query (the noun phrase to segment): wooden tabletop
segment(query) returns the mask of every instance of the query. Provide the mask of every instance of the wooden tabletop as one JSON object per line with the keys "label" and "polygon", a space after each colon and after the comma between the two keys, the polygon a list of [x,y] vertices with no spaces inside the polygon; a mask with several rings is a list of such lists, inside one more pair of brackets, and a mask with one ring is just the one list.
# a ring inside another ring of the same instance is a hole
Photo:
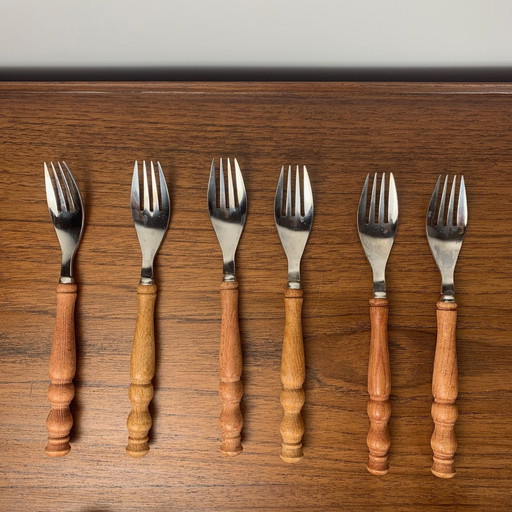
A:
{"label": "wooden tabletop", "polygon": [[[510,510],[512,506],[512,347],[510,218],[512,201],[512,84],[255,83],[1,83],[0,87],[1,295],[0,322],[0,510],[5,511],[233,511]],[[469,225],[455,275],[458,308],[459,418],[455,427],[458,443],[453,480],[441,480],[431,475],[431,383],[436,334],[436,306],[441,281],[425,237],[425,212],[437,176],[446,173],[464,174],[468,193]],[[129,368],[141,255],[128,204],[133,162],[138,159],[161,161],[173,200],[170,227],[155,264],[159,293],[156,312],[157,360],[150,453],[141,460],[126,456]],[[54,459],[45,455],[49,353],[54,329],[55,291],[60,269],[60,251],[46,206],[42,161],[65,160],[76,178],[85,204],[86,226],[75,264],[79,294],[76,313],[78,354],[72,450],[66,457]],[[394,171],[400,206],[399,231],[387,267],[392,396],[390,471],[379,478],[367,473],[367,377],[371,272],[356,233],[356,209],[366,173]],[[283,291],[286,285],[286,259],[274,227],[273,197],[282,164],[307,164],[314,192],[315,222],[302,264],[304,298],[303,327],[306,352],[305,459],[293,466],[280,460],[280,361],[284,316]],[[236,155],[243,171],[250,209],[237,256],[244,363],[244,453],[226,459],[219,451],[218,353],[222,264],[220,248],[207,215],[206,190],[211,159]]]}

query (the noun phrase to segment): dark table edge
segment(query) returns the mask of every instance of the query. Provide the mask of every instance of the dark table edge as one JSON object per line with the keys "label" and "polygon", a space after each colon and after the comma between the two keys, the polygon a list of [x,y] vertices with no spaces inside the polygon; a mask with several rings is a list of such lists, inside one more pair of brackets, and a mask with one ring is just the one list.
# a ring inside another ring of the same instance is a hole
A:
{"label": "dark table edge", "polygon": [[16,67],[0,67],[0,81],[133,81],[151,82],[158,81],[172,81],[187,82],[191,81],[252,82],[280,81],[293,82],[455,82],[512,82],[512,66],[438,67],[348,67],[342,68],[328,67],[172,67]]}

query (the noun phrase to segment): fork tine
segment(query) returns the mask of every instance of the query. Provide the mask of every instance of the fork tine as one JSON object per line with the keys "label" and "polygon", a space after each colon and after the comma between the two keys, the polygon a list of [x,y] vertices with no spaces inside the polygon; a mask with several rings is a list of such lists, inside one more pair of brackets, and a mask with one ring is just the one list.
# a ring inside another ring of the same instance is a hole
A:
{"label": "fork tine", "polygon": [[284,164],[281,169],[280,175],[278,180],[278,184],[276,190],[275,200],[274,203],[275,217],[279,219],[282,215],[283,199],[283,191],[284,169]]}
{"label": "fork tine", "polygon": [[427,225],[434,225],[435,221],[434,222],[438,196],[441,180],[441,174],[437,180],[435,187],[430,200],[427,213]]}
{"label": "fork tine", "polygon": [[303,193],[304,205],[304,216],[308,215],[308,213],[313,207],[313,195],[310,180],[306,166],[304,164],[303,168],[304,178],[304,189]]}
{"label": "fork tine", "polygon": [[78,187],[70,170],[65,161],[63,161],[62,164],[67,173],[68,179],[67,181],[70,186],[71,193],[71,197],[73,201],[73,206],[75,210],[82,209],[82,202]]}
{"label": "fork tine", "polygon": [[68,203],[69,211],[74,211],[75,207],[71,193],[71,191],[63,169],[61,165],[60,161],[57,162],[64,184],[64,186]]}
{"label": "fork tine", "polygon": [[295,195],[295,217],[300,217],[301,213],[300,181],[299,170],[299,165],[296,166]]}
{"label": "fork tine", "polygon": [[468,217],[467,202],[465,184],[463,175],[461,179],[460,185],[457,212],[457,226],[466,228]]}
{"label": "fork tine", "polygon": [[456,180],[456,176],[454,176],[451,189],[449,201],[448,208],[446,223],[447,227],[452,227],[453,225],[453,220],[454,204],[455,196]]}
{"label": "fork tine", "polygon": [[285,212],[285,216],[291,216],[292,205],[291,192],[291,165],[289,165],[288,169],[287,182],[286,199]]}
{"label": "fork tine", "polygon": [[210,210],[217,208],[216,195],[216,190],[215,167],[215,161],[213,158],[211,165],[210,175],[208,187],[208,202]]}
{"label": "fork tine", "polygon": [[[159,161],[157,161],[157,165],[159,177],[161,195],[162,211],[168,213],[169,213],[170,209],[170,203],[169,194],[164,174],[161,165]],[[156,204],[158,209],[158,199]],[[215,193],[215,187],[214,190]]]}
{"label": "fork tine", "polygon": [[51,162],[51,165],[57,189],[59,199],[60,207],[60,211],[67,211],[67,209],[64,197],[62,188],[53,162]]}
{"label": "fork tine", "polygon": [[227,158],[228,170],[228,207],[234,209],[235,207],[235,200],[233,184],[232,173],[231,167],[230,158]]}
{"label": "fork tine", "polygon": [[144,159],[143,164],[143,210],[150,211],[149,191],[148,182],[146,163]]}
{"label": "fork tine", "polygon": [[225,182],[224,179],[223,160],[221,157],[220,161],[220,165],[219,186],[220,190],[219,191],[219,208],[224,209],[226,208]]}
{"label": "fork tine", "polygon": [[396,223],[398,218],[398,203],[397,194],[394,177],[391,171],[389,178],[389,186],[388,209],[388,223]]}
{"label": "fork tine", "polygon": [[54,216],[58,215],[58,211],[57,200],[55,192],[48,168],[46,162],[44,162],[45,183],[46,189],[46,193],[48,206]]}
{"label": "fork tine", "polygon": [[238,202],[239,206],[242,203],[246,194],[244,182],[240,167],[236,158],[234,158],[235,169],[236,183],[237,194]]}
{"label": "fork tine", "polygon": [[375,173],[372,188],[372,189],[369,212],[369,223],[375,223],[376,192],[377,177],[377,173]]}
{"label": "fork tine", "polygon": [[153,205],[153,211],[158,213],[159,209],[159,205],[158,192],[155,174],[155,171],[153,161],[150,162],[151,172],[152,189]]}
{"label": "fork tine", "polygon": [[358,211],[358,224],[361,225],[366,224],[366,220],[365,218],[366,214],[367,200],[368,191],[369,177],[368,173],[364,183],[364,184],[360,199]]}
{"label": "fork tine", "polygon": [[379,199],[378,220],[379,225],[384,223],[384,219],[385,189],[385,173],[383,173],[382,176],[380,192]]}
{"label": "fork tine", "polygon": [[448,179],[448,175],[446,175],[443,188],[441,199],[439,207],[437,222],[437,225],[442,225],[444,214],[446,198],[446,194]]}
{"label": "fork tine", "polygon": [[139,183],[138,166],[138,162],[135,160],[133,176],[132,179],[131,198],[131,202],[133,207],[140,210],[140,198]]}

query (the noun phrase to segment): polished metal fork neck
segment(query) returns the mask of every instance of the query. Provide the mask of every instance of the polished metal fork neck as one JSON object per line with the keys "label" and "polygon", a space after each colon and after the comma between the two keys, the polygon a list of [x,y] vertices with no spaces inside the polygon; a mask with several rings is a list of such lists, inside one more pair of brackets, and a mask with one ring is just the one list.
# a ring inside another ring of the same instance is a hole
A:
{"label": "polished metal fork neck", "polygon": [[70,284],[74,283],[73,270],[73,258],[70,258],[65,261],[63,255],[61,266],[61,274],[59,279],[59,283],[66,284]]}
{"label": "polished metal fork neck", "polygon": [[223,263],[223,281],[226,282],[232,282],[236,281],[235,272],[235,264],[234,259],[230,259],[232,260],[224,260]]}
{"label": "polished metal fork neck", "polygon": [[[285,248],[288,264],[288,272],[287,276],[288,286],[289,289],[301,289],[300,265],[302,256],[300,249],[294,251],[290,249]],[[281,239],[285,238],[285,240],[287,235],[281,234],[280,229],[284,229],[279,225],[277,228],[280,235]],[[288,232],[288,236],[292,236],[294,235]]]}

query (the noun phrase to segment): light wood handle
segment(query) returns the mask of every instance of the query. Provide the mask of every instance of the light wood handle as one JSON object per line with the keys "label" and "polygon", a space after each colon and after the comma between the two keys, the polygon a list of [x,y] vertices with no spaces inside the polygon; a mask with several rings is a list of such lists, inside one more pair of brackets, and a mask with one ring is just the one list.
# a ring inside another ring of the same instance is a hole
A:
{"label": "light wood handle", "polygon": [[51,404],[51,409],[46,421],[46,426],[48,433],[48,440],[45,453],[54,457],[63,456],[70,452],[69,436],[73,423],[73,419],[69,406],[76,392],[72,381],[76,371],[76,357],[74,313],[77,294],[77,284],[66,284],[60,283],[57,287],[55,329],[50,358],[49,370],[50,384],[48,390],[48,397]]}
{"label": "light wood handle", "polygon": [[456,337],[457,303],[437,302],[437,339],[434,364],[432,387],[434,401],[432,407],[432,417],[434,421],[434,430],[431,440],[431,445],[433,452],[433,463],[431,471],[436,476],[442,478],[452,478],[455,474],[454,465],[454,456],[457,446],[454,429],[458,414],[455,403],[458,393],[458,373],[456,351]]}
{"label": "light wood handle", "polygon": [[134,457],[141,457],[149,452],[148,434],[152,424],[152,419],[148,407],[154,395],[152,381],[155,371],[154,311],[157,294],[157,285],[139,285],[137,293],[138,299],[138,309],[130,365],[131,384],[129,390],[129,396],[132,408],[127,420],[127,426],[129,434],[128,443],[126,450],[128,454]]}
{"label": "light wood handle", "polygon": [[377,475],[385,475],[388,470],[387,456],[390,445],[390,436],[388,424],[391,413],[391,405],[389,399],[391,388],[390,365],[388,345],[388,300],[381,298],[371,298],[370,303],[370,310],[371,332],[368,374],[368,389],[369,397],[367,410],[370,421],[370,426],[367,438],[367,443],[369,450],[369,457],[367,468],[370,473]]}
{"label": "light wood handle", "polygon": [[280,399],[284,412],[280,427],[282,442],[281,458],[286,462],[293,463],[297,462],[303,457],[302,440],[305,429],[301,411],[305,401],[305,393],[302,387],[305,379],[305,361],[302,328],[302,313],[303,291],[299,289],[285,289],[285,324],[281,366],[281,379],[283,387],[280,395]]}
{"label": "light wood handle", "polygon": [[222,282],[220,291],[222,315],[221,320],[221,333],[219,357],[220,369],[220,395],[222,403],[222,409],[220,417],[220,424],[222,436],[221,452],[229,456],[235,456],[242,452],[243,448],[241,442],[241,432],[243,425],[243,418],[240,405],[243,394],[243,385],[240,379],[243,370],[242,361],[242,351],[240,337],[238,315],[238,282]]}

